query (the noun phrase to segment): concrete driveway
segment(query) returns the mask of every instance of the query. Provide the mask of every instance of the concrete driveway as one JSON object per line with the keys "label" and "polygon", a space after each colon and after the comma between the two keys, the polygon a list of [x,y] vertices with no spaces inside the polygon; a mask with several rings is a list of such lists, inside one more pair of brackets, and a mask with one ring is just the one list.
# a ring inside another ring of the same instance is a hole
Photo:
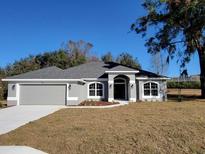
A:
{"label": "concrete driveway", "polygon": [[32,121],[39,119],[52,113],[56,111],[65,107],[65,106],[54,106],[36,105],[28,105],[30,106],[24,105],[19,105],[21,106],[17,106],[9,107],[4,109],[0,109],[0,135],[6,133],[15,129]]}
{"label": "concrete driveway", "polygon": [[0,154],[48,154],[44,152],[27,146],[0,146]]}

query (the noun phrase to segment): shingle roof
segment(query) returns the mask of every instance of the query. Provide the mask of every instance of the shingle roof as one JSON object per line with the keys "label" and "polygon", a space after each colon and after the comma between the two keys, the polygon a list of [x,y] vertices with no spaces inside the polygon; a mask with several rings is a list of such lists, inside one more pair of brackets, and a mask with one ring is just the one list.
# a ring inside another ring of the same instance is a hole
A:
{"label": "shingle roof", "polygon": [[[111,62],[106,63],[102,62],[91,62],[84,64],[66,69],[67,70],[63,70],[55,66],[37,70],[10,77],[6,78],[9,79],[73,79],[92,78],[107,78],[107,74],[106,71],[137,71],[137,69],[123,65],[117,63]],[[162,77],[160,76],[155,74],[147,71],[141,70],[140,69],[138,74],[137,72],[137,76],[157,77]]]}
{"label": "shingle roof", "polygon": [[118,65],[114,67],[109,70],[110,71],[135,71],[138,70],[127,66],[122,65]]}
{"label": "shingle roof", "polygon": [[9,77],[6,79],[60,79],[64,76],[63,74],[63,70],[57,67],[53,66],[51,67],[49,67],[33,71],[32,71],[25,73]]}
{"label": "shingle roof", "polygon": [[84,64],[74,67],[72,67],[66,70],[64,70],[66,76],[64,76],[71,79],[72,78],[77,78],[104,78],[106,76],[105,73],[107,71],[136,71],[136,69],[134,69],[121,65],[117,63],[111,62],[106,63],[102,62],[92,62]]}

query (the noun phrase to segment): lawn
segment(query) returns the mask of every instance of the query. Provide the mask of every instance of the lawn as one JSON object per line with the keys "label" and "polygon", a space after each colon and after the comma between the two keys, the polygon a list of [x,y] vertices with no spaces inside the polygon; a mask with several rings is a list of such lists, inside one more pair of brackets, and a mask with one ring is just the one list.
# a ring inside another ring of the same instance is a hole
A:
{"label": "lawn", "polygon": [[127,153],[129,154],[134,153],[205,153],[205,101],[189,101],[181,103],[172,102],[164,103],[137,103],[110,109],[63,109],[55,113],[36,121],[32,122],[13,131],[7,134],[0,136],[0,145],[27,145],[44,151],[53,154],[70,153],[74,154],[79,153]]}

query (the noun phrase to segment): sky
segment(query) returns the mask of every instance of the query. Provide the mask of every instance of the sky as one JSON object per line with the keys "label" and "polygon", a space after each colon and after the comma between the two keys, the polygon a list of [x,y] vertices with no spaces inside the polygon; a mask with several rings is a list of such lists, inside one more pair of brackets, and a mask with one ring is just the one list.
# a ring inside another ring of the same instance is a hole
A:
{"label": "sky", "polygon": [[[139,61],[143,69],[151,71],[151,56],[147,53],[147,49],[144,45],[145,39],[131,31],[130,33],[130,26],[137,18],[146,14],[141,5],[142,0],[17,0],[0,0],[0,67],[4,67],[9,64],[15,61],[30,55],[34,55],[48,51],[52,51],[60,48],[63,42],[70,40],[76,41],[81,40],[92,43],[94,46],[91,52],[99,57],[109,51],[115,56],[122,52],[127,52],[138,58]],[[191,62],[187,66],[189,74],[199,74],[199,64],[197,55],[193,55]],[[171,77],[172,76],[179,76],[179,66],[174,59],[170,64],[166,75]]]}

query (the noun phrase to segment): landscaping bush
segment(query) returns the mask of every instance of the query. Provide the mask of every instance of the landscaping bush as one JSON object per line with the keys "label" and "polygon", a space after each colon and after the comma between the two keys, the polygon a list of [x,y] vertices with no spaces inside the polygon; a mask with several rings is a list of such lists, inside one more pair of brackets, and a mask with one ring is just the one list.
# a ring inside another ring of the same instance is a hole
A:
{"label": "landscaping bush", "polygon": [[8,86],[7,88],[7,83],[2,83],[4,84],[0,84],[0,100],[5,100],[7,97],[7,92]]}
{"label": "landscaping bush", "polygon": [[0,101],[0,108],[5,108],[7,105],[5,101]]}
{"label": "landscaping bush", "polygon": [[167,88],[174,88],[189,89],[200,89],[200,82],[198,81],[184,81],[180,82],[174,81],[168,81],[167,84]]}
{"label": "landscaping bush", "polygon": [[90,100],[86,100],[82,102],[78,105],[81,106],[104,106],[109,105],[120,104],[117,102],[112,102],[100,101]]}
{"label": "landscaping bush", "polygon": [[4,107],[3,106],[3,103],[1,101],[0,103],[0,108]]}

